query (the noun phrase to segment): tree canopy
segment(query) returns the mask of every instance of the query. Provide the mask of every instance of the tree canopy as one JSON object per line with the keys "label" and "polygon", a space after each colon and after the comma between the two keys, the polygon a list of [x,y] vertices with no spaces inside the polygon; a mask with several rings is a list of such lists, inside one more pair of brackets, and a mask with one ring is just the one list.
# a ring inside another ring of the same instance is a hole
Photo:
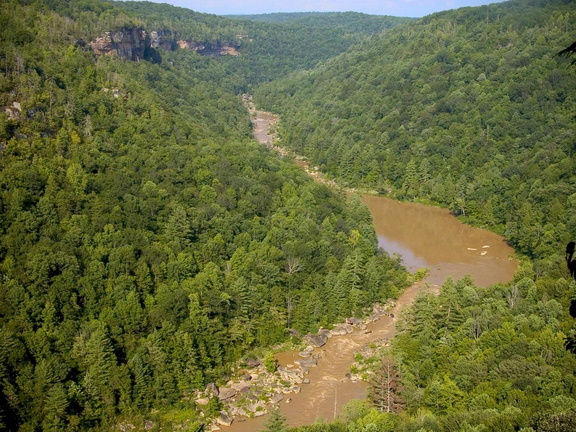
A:
{"label": "tree canopy", "polygon": [[[563,347],[566,336],[575,333],[568,310],[575,288],[563,261],[566,242],[576,238],[574,179],[575,75],[567,60],[554,55],[573,41],[573,4],[567,0],[520,0],[435,14],[420,20],[390,20],[353,14],[306,15],[256,21],[213,16],[155,3],[47,0],[7,0],[0,4],[0,287],[0,429],[28,431],[108,430],[150,420],[157,429],[175,426],[193,430],[201,426],[193,395],[211,382],[226,379],[232,364],[252,351],[288,340],[292,332],[308,333],[397,295],[410,281],[399,261],[378,250],[373,225],[358,195],[348,197],[314,181],[293,164],[253,141],[249,114],[242,105],[242,92],[255,89],[257,103],[282,114],[281,141],[339,181],[401,198],[445,205],[467,221],[502,233],[523,256],[521,268],[511,284],[479,289],[466,279],[446,282],[438,297],[420,297],[402,320],[401,332],[374,375],[372,396],[377,407],[358,402],[347,408],[341,421],[300,428],[308,431],[519,430],[562,430],[575,424],[575,357]],[[158,49],[148,61],[96,55],[88,43],[104,33],[158,31],[198,43],[237,46],[240,56],[204,57],[192,49]],[[277,415],[271,427],[285,428]],[[217,400],[207,408],[218,413]]]}

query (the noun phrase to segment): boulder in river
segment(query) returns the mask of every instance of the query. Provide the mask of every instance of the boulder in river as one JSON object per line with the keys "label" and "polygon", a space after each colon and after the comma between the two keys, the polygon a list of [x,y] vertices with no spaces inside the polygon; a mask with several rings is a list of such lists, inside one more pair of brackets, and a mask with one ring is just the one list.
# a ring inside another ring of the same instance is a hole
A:
{"label": "boulder in river", "polygon": [[233,421],[233,417],[228,414],[227,412],[221,411],[219,416],[218,416],[216,420],[219,425],[225,426],[229,426],[231,425]]}
{"label": "boulder in river", "polygon": [[241,382],[234,382],[230,383],[230,387],[238,392],[243,390],[244,388],[249,387],[251,385],[244,381]]}
{"label": "boulder in river", "polygon": [[351,324],[345,323],[343,324],[341,324],[341,325],[348,334],[352,333],[354,330],[353,326]]}
{"label": "boulder in river", "polygon": [[358,318],[354,317],[350,318],[348,318],[344,321],[348,324],[349,324],[353,325],[358,326],[362,324],[362,320]]}
{"label": "boulder in river", "polygon": [[326,344],[328,337],[324,334],[307,334],[306,337],[307,342],[314,347],[321,347]]}
{"label": "boulder in river", "polygon": [[295,361],[295,363],[299,364],[299,366],[303,368],[307,368],[317,366],[317,360],[313,358],[309,358],[307,359],[300,359]]}
{"label": "boulder in river", "polygon": [[257,417],[266,413],[265,404],[266,403],[260,400],[256,402],[248,404],[245,409],[249,412],[252,416]]}
{"label": "boulder in river", "polygon": [[280,394],[276,393],[278,394],[274,394],[270,399],[270,402],[274,404],[276,404],[283,400],[284,398],[284,396]]}
{"label": "boulder in river", "polygon": [[331,331],[331,333],[335,336],[343,335],[347,334],[347,332],[345,328],[341,325],[336,325]]}

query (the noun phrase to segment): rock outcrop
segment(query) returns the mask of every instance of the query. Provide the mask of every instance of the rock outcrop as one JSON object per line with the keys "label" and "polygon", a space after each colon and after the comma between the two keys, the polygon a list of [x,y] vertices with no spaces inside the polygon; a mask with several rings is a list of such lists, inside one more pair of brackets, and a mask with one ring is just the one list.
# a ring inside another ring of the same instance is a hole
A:
{"label": "rock outcrop", "polygon": [[209,395],[218,397],[220,391],[218,386],[214,383],[208,383],[206,387],[206,392]]}
{"label": "rock outcrop", "polygon": [[153,48],[160,48],[167,51],[172,51],[176,49],[177,43],[174,39],[170,31],[151,31],[150,34],[150,46]]}
{"label": "rock outcrop", "polygon": [[218,416],[216,420],[219,425],[225,426],[229,426],[231,425],[233,421],[233,417],[228,414],[227,412],[223,411],[221,411],[219,416]]}
{"label": "rock outcrop", "polygon": [[326,334],[309,334],[305,336],[306,341],[312,346],[317,348],[322,346],[326,344],[328,337]]}
{"label": "rock outcrop", "polygon": [[236,389],[232,388],[221,388],[219,393],[218,398],[222,401],[229,399],[235,396],[238,392]]}
{"label": "rock outcrop", "polygon": [[5,112],[8,119],[9,120],[20,120],[20,117],[22,112],[21,103],[14,101],[11,106],[9,106],[5,107]]}
{"label": "rock outcrop", "polygon": [[[171,51],[178,49],[185,49],[195,51],[202,55],[215,56],[231,55],[235,56],[239,55],[239,46],[221,42],[216,42],[208,44],[198,41],[181,40],[169,30],[155,30],[148,33],[141,28],[133,28],[105,32],[88,44],[97,56],[108,56],[112,55],[133,61],[146,60],[157,62],[161,62],[160,50]],[[83,42],[79,44],[77,40],[76,46],[83,48],[87,45]]]}
{"label": "rock outcrop", "polygon": [[117,31],[106,32],[90,43],[91,48],[95,54],[100,56],[104,55],[108,56],[113,55],[134,61],[145,59],[149,56],[151,47],[150,38],[143,29],[135,28],[137,29],[128,29]]}

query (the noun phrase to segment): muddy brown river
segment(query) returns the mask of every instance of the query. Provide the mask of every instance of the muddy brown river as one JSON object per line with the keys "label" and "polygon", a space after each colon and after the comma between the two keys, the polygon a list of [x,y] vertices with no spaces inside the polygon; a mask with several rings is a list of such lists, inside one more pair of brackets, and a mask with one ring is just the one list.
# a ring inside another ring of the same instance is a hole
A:
{"label": "muddy brown river", "polygon": [[489,231],[472,227],[462,223],[445,209],[425,205],[400,202],[377,196],[364,195],[363,200],[371,212],[378,238],[379,246],[391,254],[399,254],[407,268],[412,271],[425,267],[431,269],[426,281],[440,285],[449,277],[459,279],[466,275],[471,275],[476,284],[483,287],[502,282],[509,282],[517,268],[517,262],[510,257],[515,253],[502,237]]}
{"label": "muddy brown river", "polygon": [[[375,340],[392,338],[396,331],[395,322],[401,309],[410,304],[419,293],[426,290],[435,292],[448,276],[457,279],[469,274],[477,285],[484,287],[497,283],[505,283],[512,279],[518,264],[512,259],[513,251],[500,236],[488,231],[467,226],[454,217],[445,209],[417,204],[403,203],[382,197],[365,195],[363,199],[372,214],[380,247],[389,253],[400,255],[410,272],[423,267],[429,268],[430,272],[426,280],[409,287],[399,298],[392,312],[395,317],[386,316],[368,326],[369,332],[357,330],[350,334],[332,337],[324,347],[315,349],[314,353],[319,356],[317,367],[311,368],[307,377],[311,383],[302,385],[301,393],[288,395],[279,404],[280,413],[286,417],[289,426],[299,426],[313,423],[318,420],[331,421],[339,415],[343,406],[350,400],[366,398],[366,384],[362,382],[353,382],[346,377],[356,353],[364,346]],[[265,416],[252,419],[236,419],[230,427],[224,428],[228,432],[252,432],[264,430]],[[269,138],[265,132],[270,122],[277,118],[266,113],[257,113],[255,135],[260,142],[269,143]],[[287,352],[276,355],[280,365],[286,366],[298,358],[297,352]]]}

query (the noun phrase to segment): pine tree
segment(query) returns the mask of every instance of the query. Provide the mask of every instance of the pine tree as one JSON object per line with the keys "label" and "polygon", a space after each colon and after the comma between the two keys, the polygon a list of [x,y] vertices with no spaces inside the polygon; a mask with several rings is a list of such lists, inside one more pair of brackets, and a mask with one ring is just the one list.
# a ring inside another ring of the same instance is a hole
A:
{"label": "pine tree", "polygon": [[282,416],[278,408],[275,408],[270,414],[265,424],[266,428],[261,432],[284,432],[288,430],[286,423],[286,417]]}

